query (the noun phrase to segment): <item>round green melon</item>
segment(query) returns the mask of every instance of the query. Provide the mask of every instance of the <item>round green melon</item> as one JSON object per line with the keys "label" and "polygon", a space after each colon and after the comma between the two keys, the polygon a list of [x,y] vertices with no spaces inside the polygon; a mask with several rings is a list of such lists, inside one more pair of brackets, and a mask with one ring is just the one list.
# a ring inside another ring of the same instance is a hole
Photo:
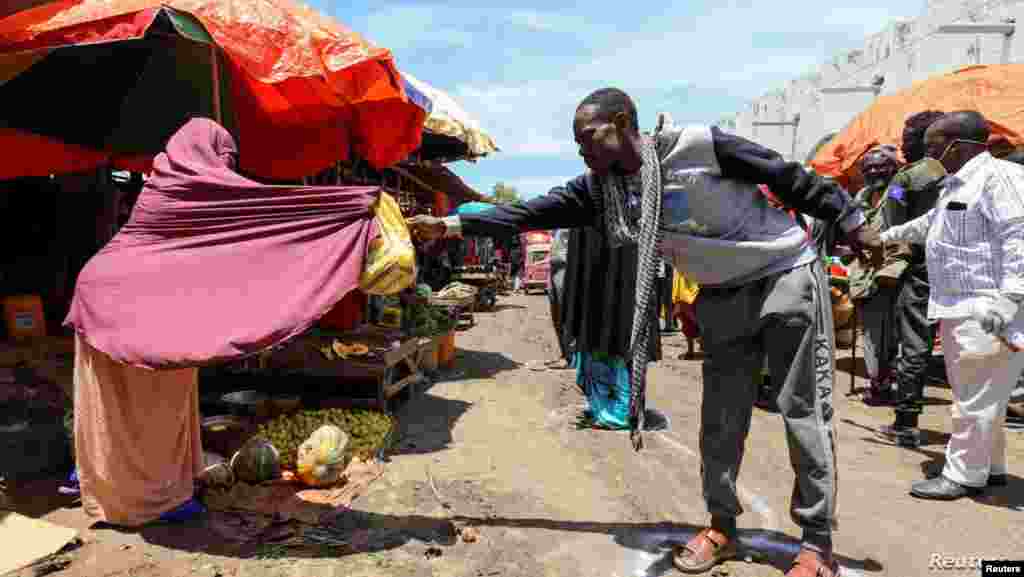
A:
{"label": "round green melon", "polygon": [[231,461],[231,467],[237,479],[254,484],[258,484],[278,478],[281,473],[281,460],[278,450],[268,441],[259,437],[254,437],[247,442],[234,456]]}
{"label": "round green melon", "polygon": [[430,286],[422,283],[416,286],[416,297],[423,299],[427,299],[431,298],[432,294],[432,290]]}

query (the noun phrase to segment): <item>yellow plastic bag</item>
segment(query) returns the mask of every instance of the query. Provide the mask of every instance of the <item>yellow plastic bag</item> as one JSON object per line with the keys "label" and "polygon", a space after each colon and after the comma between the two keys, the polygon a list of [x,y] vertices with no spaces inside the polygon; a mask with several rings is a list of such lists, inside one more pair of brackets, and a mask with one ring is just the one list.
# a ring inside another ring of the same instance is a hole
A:
{"label": "yellow plastic bag", "polygon": [[672,300],[673,304],[681,302],[687,304],[693,304],[699,292],[699,285],[679,272],[675,270],[673,282],[673,296]]}
{"label": "yellow plastic bag", "polygon": [[397,202],[393,197],[382,191],[374,208],[380,235],[370,243],[360,280],[360,289],[367,294],[376,295],[393,295],[411,286],[415,281],[417,274],[414,248],[409,231]]}

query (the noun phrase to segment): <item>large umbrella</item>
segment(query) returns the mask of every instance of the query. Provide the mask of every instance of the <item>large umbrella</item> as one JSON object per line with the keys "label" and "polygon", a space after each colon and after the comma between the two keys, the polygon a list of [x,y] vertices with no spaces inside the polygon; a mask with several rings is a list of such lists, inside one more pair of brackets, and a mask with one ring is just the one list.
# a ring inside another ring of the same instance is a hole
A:
{"label": "large umbrella", "polygon": [[432,104],[431,109],[425,121],[425,129],[431,134],[455,139],[465,147],[464,157],[471,160],[496,152],[498,148],[492,137],[482,130],[477,120],[469,115],[453,97],[403,71],[403,75],[414,88],[428,97]]}
{"label": "large umbrella", "polygon": [[9,153],[0,167],[0,178],[77,170],[108,162],[131,168],[145,167],[178,127],[193,115],[219,119],[239,139],[241,171],[265,178],[289,180],[315,173],[354,151],[380,169],[403,159],[419,146],[426,108],[408,98],[389,51],[374,46],[336,22],[288,0],[59,0],[0,19],[0,144]]}
{"label": "large umbrella", "polygon": [[813,168],[819,173],[846,182],[852,174],[854,165],[863,154],[877,143],[899,145],[905,120],[914,113],[931,109],[949,112],[959,110],[978,110],[989,120],[993,139],[1004,138],[1014,145],[1024,143],[1024,63],[1007,65],[974,66],[924,80],[896,93],[877,98],[874,103],[854,119],[833,139],[823,146],[811,162]]}

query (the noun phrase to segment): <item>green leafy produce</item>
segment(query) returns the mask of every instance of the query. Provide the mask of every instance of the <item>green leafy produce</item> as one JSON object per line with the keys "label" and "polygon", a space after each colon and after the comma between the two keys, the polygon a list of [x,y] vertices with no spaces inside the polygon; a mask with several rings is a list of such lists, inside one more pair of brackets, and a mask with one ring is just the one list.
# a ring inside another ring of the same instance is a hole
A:
{"label": "green leafy produce", "polygon": [[441,307],[429,305],[416,304],[407,307],[406,312],[411,319],[413,336],[425,337],[449,333],[457,324],[457,315],[447,307]]}
{"label": "green leafy produce", "polygon": [[259,426],[256,435],[270,441],[279,452],[282,468],[294,470],[297,464],[298,448],[318,429],[324,425],[334,425],[349,435],[348,455],[365,459],[374,456],[379,449],[383,448],[393,425],[392,418],[383,413],[361,409],[339,409],[308,410],[280,416]]}

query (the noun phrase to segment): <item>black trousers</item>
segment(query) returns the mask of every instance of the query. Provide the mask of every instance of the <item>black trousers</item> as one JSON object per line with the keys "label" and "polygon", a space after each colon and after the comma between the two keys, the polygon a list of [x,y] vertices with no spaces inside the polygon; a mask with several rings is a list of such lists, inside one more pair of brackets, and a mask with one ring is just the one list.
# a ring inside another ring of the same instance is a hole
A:
{"label": "black trousers", "polygon": [[662,321],[662,326],[666,329],[671,329],[675,327],[675,322],[673,314],[673,305],[672,301],[674,280],[674,268],[670,265],[666,263],[665,268],[665,274],[664,278],[660,279],[658,284],[659,304],[658,318]]}
{"label": "black trousers", "polygon": [[559,347],[562,358],[569,362],[574,353],[571,335],[564,321],[565,290],[566,270],[565,261],[551,260],[551,281],[548,292],[551,316]]}
{"label": "black trousers", "polygon": [[925,264],[915,264],[910,266],[903,279],[900,293],[897,299],[896,312],[902,348],[902,353],[898,361],[896,374],[897,388],[896,424],[900,426],[917,427],[919,416],[923,409],[923,393],[928,369],[934,346],[936,324],[928,319],[927,313],[930,288],[928,283],[927,270]]}

